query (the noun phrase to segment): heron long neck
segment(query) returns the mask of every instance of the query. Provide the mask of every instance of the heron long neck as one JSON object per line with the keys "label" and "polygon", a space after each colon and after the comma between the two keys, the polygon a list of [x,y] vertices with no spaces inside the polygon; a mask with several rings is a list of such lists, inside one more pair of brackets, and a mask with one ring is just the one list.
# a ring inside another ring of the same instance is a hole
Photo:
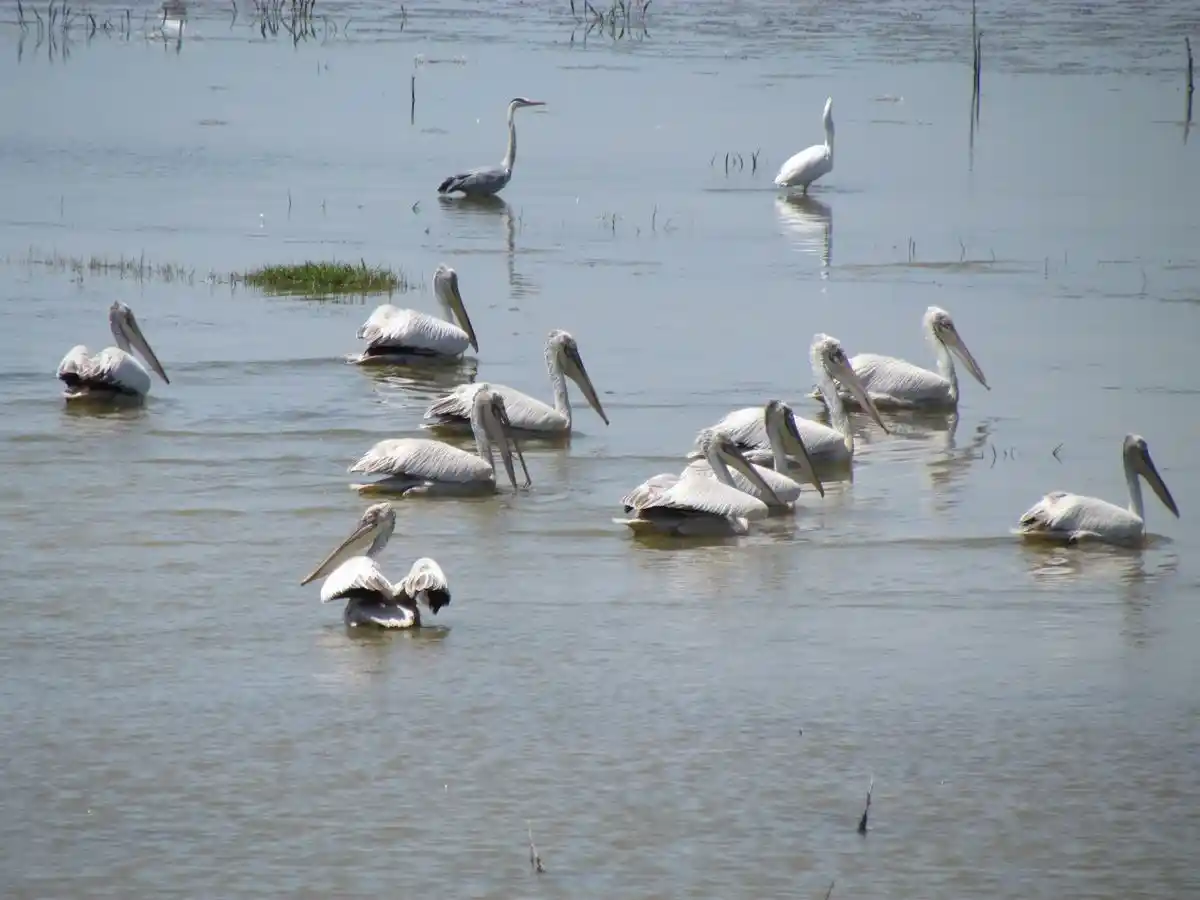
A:
{"label": "heron long neck", "polygon": [[1140,519],[1144,521],[1144,504],[1140,480],[1130,457],[1126,456],[1124,464],[1126,478],[1130,499],[1129,510]]}
{"label": "heron long neck", "polygon": [[812,352],[812,368],[820,391],[829,411],[832,427],[843,435],[843,440],[848,452],[853,453],[854,447],[854,437],[848,413],[834,381],[821,359],[818,351],[815,348]]}
{"label": "heron long neck", "polygon": [[547,369],[551,380],[554,396],[554,404],[555,410],[564,416],[569,431],[572,425],[572,413],[566,379],[561,358],[553,344],[548,344],[545,353]]}
{"label": "heron long neck", "polygon": [[501,165],[504,170],[511,172],[515,163],[517,148],[517,141],[514,116],[516,108],[510,106],[507,119],[508,125],[508,141],[506,153]]}
{"label": "heron long neck", "polygon": [[959,396],[959,387],[956,370],[952,356],[945,344],[936,335],[932,335],[935,352],[937,356],[937,364],[939,373],[949,382],[949,396],[952,401],[957,403]]}

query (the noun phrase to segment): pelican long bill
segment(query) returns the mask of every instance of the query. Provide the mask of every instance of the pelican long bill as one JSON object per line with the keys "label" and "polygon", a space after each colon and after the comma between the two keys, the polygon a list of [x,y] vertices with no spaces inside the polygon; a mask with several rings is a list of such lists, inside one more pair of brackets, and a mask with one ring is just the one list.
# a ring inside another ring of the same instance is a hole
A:
{"label": "pelican long bill", "polygon": [[799,433],[793,412],[789,409],[783,417],[784,427],[784,433],[790,446],[786,448],[791,456],[799,463],[799,467],[805,477],[823,498],[825,494],[823,484],[817,474],[805,444]]}
{"label": "pelican long bill", "polygon": [[1172,495],[1157,469],[1147,449],[1142,448],[1136,453],[1135,462],[1137,469],[1163,504],[1179,519],[1180,513]]}
{"label": "pelican long bill", "polygon": [[475,351],[479,351],[478,341],[460,292],[457,271],[440,265],[435,274],[435,284],[439,290],[443,292],[445,300],[459,324],[468,337],[470,344]]}
{"label": "pelican long bill", "polygon": [[975,379],[986,389],[991,389],[982,370],[958,332],[956,328],[945,330],[944,335],[945,342],[949,350],[955,354]]}
{"label": "pelican long bill", "polygon": [[609,420],[604,410],[595,388],[585,367],[577,347],[573,344],[567,346],[566,355],[569,365],[567,372],[580,388],[591,407],[608,426]]}
{"label": "pelican long bill", "polygon": [[132,311],[127,309],[122,322],[123,329],[127,338],[132,346],[137,349],[153,370],[169,385],[170,382],[164,368],[145,337]]}
{"label": "pelican long bill", "polygon": [[350,535],[335,547],[322,561],[315,569],[300,582],[301,585],[306,585],[325,574],[334,560],[349,547],[370,535],[378,526],[378,522],[364,518],[355,528]]}
{"label": "pelican long bill", "polygon": [[782,506],[783,502],[774,491],[763,479],[753,466],[736,446],[731,439],[726,438],[722,441],[720,453],[728,463],[739,471],[757,487],[775,505]]}

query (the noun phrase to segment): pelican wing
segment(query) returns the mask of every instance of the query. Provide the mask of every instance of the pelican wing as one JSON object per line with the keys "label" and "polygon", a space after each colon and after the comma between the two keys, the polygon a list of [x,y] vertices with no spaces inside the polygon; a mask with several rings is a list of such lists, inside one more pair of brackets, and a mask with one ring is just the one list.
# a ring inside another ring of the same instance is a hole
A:
{"label": "pelican wing", "polygon": [[[732,411],[713,426],[713,430],[720,430],[731,437],[749,461],[759,466],[773,466],[773,455],[766,429],[765,410],[763,406],[755,406]],[[844,435],[834,429],[812,420],[797,416],[793,413],[792,417],[801,439],[813,462],[826,462],[848,456]],[[694,460],[702,458],[699,450],[694,447],[688,454],[689,459]]]}
{"label": "pelican wing", "polygon": [[76,345],[66,355],[60,363],[56,371],[56,377],[70,384],[83,380],[90,368],[91,358],[86,345]]}
{"label": "pelican wing", "polygon": [[379,441],[349,468],[350,472],[398,477],[406,476],[416,480],[461,483],[470,483],[493,478],[493,472],[489,463],[476,455],[438,441],[414,438],[404,438]]}
{"label": "pelican wing", "polygon": [[414,562],[408,574],[394,586],[397,599],[405,597],[416,600],[423,596],[432,611],[436,614],[441,607],[450,603],[451,595],[447,579],[443,571],[436,561],[430,558],[420,558]]}
{"label": "pelican wing", "polygon": [[[950,382],[936,372],[920,367],[901,359],[870,353],[862,353],[853,357],[849,362],[872,400],[881,397],[888,400],[919,404],[924,401],[943,400],[949,395]],[[839,387],[839,394],[851,398],[844,388]]]}
{"label": "pelican wing", "polygon": [[832,159],[828,148],[823,144],[816,144],[798,152],[784,162],[774,180],[775,186],[786,187],[808,184],[832,170]]}
{"label": "pelican wing", "polygon": [[370,349],[388,349],[418,353],[453,356],[464,353],[470,345],[470,339],[464,330],[452,323],[431,315],[414,310],[398,308],[389,304],[383,304],[375,309],[369,318],[359,329],[357,335],[359,339],[367,341]]}
{"label": "pelican wing", "polygon": [[[774,492],[779,499],[785,503],[794,503],[801,495],[801,485],[791,478],[771,468],[754,464],[755,471]],[[730,473],[738,490],[766,502],[760,489],[755,485],[740,471],[731,467]],[[717,476],[706,459],[698,459],[690,462],[684,473],[692,473],[716,480]]]}
{"label": "pelican wing", "polygon": [[621,503],[627,512],[643,507],[653,498],[675,485],[680,480],[680,476],[673,473],[660,473],[648,479],[621,498]]}
{"label": "pelican wing", "polygon": [[91,357],[87,356],[87,348],[79,344],[71,350],[59,365],[56,376],[71,388],[100,388],[131,395],[145,395],[151,390],[151,375],[140,362],[130,354],[116,347],[108,347]]}
{"label": "pelican wing", "polygon": [[1085,537],[1096,536],[1115,541],[1135,540],[1144,534],[1144,522],[1128,510],[1097,498],[1059,491],[1047,494],[1021,517],[1018,528],[1020,534],[1063,540],[1075,540]]}
{"label": "pelican wing", "polygon": [[[510,423],[513,428],[528,431],[563,431],[566,426],[565,417],[551,406],[511,387],[498,384],[490,384],[491,391],[503,398]],[[451,422],[468,422],[475,392],[479,384],[465,384],[457,387],[448,394],[434,401],[428,408],[424,417],[444,424]]]}
{"label": "pelican wing", "polygon": [[323,583],[320,594],[321,603],[326,603],[336,600],[354,591],[364,591],[378,594],[380,598],[390,601],[394,594],[394,587],[383,574],[373,559],[366,556],[357,556],[349,559],[332,572]]}
{"label": "pelican wing", "polygon": [[673,486],[661,491],[637,507],[639,513],[655,509],[663,509],[733,518],[756,519],[766,517],[769,511],[766,504],[749,494],[710,478],[689,468]]}

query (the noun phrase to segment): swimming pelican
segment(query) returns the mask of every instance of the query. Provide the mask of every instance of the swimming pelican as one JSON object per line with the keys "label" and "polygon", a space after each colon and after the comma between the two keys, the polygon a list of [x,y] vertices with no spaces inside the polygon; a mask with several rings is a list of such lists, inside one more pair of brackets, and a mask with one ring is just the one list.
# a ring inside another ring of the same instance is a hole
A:
{"label": "swimming pelican", "polygon": [[[859,401],[875,423],[886,433],[890,433],[847,357],[841,343],[833,336],[817,333],[809,350],[813,371],[829,408],[833,428],[809,419],[796,416],[789,410],[791,421],[812,462],[824,467],[845,467],[853,461],[854,439],[849,418],[835,383],[840,383]],[[780,467],[765,426],[764,410],[759,406],[734,410],[713,426],[730,434],[749,460],[759,465]],[[700,455],[694,449],[688,456],[694,458]]]}
{"label": "swimming pelican", "polygon": [[[789,452],[796,461],[805,479],[824,497],[824,488],[815,471],[805,444],[796,428],[797,421],[789,405],[773,398],[758,412],[775,469],[754,465],[756,472],[779,502],[774,500],[738,471],[730,472],[734,486],[766,503],[772,514],[791,512],[801,493],[801,484],[785,474]],[[707,459],[702,457],[690,462],[687,468],[716,479],[716,473]]]}
{"label": "swimming pelican", "polygon": [[478,452],[474,454],[435,440],[407,438],[379,441],[347,471],[386,476],[375,483],[351,485],[359,493],[378,492],[440,496],[457,496],[494,493],[498,490],[492,446],[498,445],[506,472],[514,490],[518,491],[511,451],[515,449],[526,479],[523,487],[530,487],[531,481],[519,444],[510,433],[504,400],[485,383],[478,386],[472,401],[471,424]]}
{"label": "swimming pelican", "polygon": [[421,558],[414,562],[407,576],[395,584],[391,584],[378,567],[375,558],[385,547],[394,531],[396,515],[391,506],[385,502],[372,505],[365,510],[354,530],[300,584],[306,585],[329,571],[335,561],[349,548],[370,541],[364,553],[347,559],[335,568],[322,585],[320,597],[322,603],[346,600],[343,619],[348,627],[373,626],[388,629],[402,629],[422,626],[419,603],[423,601],[434,615],[452,601],[449,586],[441,567],[431,558]]}
{"label": "swimming pelican", "polygon": [[495,195],[507,185],[511,178],[516,156],[517,143],[514,116],[517,109],[525,107],[544,106],[545,102],[516,97],[509,103],[507,118],[509,135],[506,154],[499,167],[489,166],[476,168],[444,179],[438,187],[438,194],[458,192],[471,197],[487,197]]}
{"label": "swimming pelican", "polygon": [[733,465],[775,505],[780,505],[781,501],[755,468],[745,459],[729,436],[710,428],[701,433],[702,451],[715,477],[688,467],[679,475],[664,473],[652,477],[621,499],[625,511],[635,513],[631,519],[613,519],[616,523],[626,525],[636,533],[655,533],[685,536],[712,535],[743,535],[748,532],[749,520],[766,517],[769,513],[768,504],[735,486],[728,466]]}
{"label": "swimming pelican", "polygon": [[59,364],[56,375],[67,386],[63,396],[68,400],[97,399],[142,401],[151,389],[151,373],[129,352],[134,348],[166,384],[170,383],[164,369],[145,338],[132,310],[124,303],[114,302],[109,309],[109,324],[117,346],[105,348],[91,357],[85,345],[77,345],[70,350]]}
{"label": "swimming pelican", "polygon": [[[398,308],[390,304],[379,305],[358,330],[357,337],[368,342],[366,350],[351,361],[359,364],[369,362],[388,362],[400,358],[417,356],[450,359],[460,357],[469,346],[478,351],[477,339],[462,299],[456,270],[441,263],[434,272],[433,291],[443,313],[443,319],[410,309]],[[456,318],[461,327],[452,323]]]}
{"label": "swimming pelican", "polygon": [[1129,509],[1123,509],[1102,499],[1059,491],[1049,493],[1022,515],[1017,530],[1022,536],[1074,543],[1085,540],[1093,540],[1121,546],[1138,546],[1145,538],[1144,508],[1139,476],[1144,477],[1165,507],[1178,518],[1179,512],[1171,493],[1159,474],[1151,457],[1145,440],[1141,435],[1129,434],[1123,440],[1122,455],[1130,499]]}
{"label": "swimming pelican", "polygon": [[810,184],[831,171],[834,163],[834,125],[832,115],[832,97],[826,100],[823,113],[823,121],[825,136],[824,143],[811,146],[795,154],[783,163],[774,181],[776,186],[785,188],[802,187],[802,193],[806,194]]}
{"label": "swimming pelican", "polygon": [[[948,312],[936,306],[929,306],[922,319],[938,358],[938,372],[933,372],[897,358],[867,353],[857,354],[850,362],[870,396],[880,409],[956,409],[959,398],[959,384],[951,352],[959,358],[973,377],[986,389],[990,390],[983,372],[964,342]],[[859,401],[840,390],[844,402],[853,408]],[[824,401],[823,392],[817,390],[812,395]]]}
{"label": "swimming pelican", "polygon": [[[549,334],[545,349],[545,359],[554,393],[554,408],[506,385],[491,384],[492,391],[503,397],[512,428],[527,434],[556,435],[570,434],[573,424],[571,407],[566,381],[567,376],[578,385],[590,405],[607,425],[609,421],[582,360],[576,340],[566,331],[554,329]],[[464,384],[432,403],[423,417],[433,422],[422,426],[431,430],[462,431],[468,428],[472,397],[478,385]]]}

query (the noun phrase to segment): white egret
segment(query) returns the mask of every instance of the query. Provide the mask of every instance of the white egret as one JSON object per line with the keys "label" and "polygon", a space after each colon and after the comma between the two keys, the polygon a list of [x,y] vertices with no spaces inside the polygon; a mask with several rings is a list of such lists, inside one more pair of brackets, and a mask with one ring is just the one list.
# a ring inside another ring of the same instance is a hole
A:
{"label": "white egret", "polygon": [[832,115],[832,97],[826,99],[822,118],[825,135],[824,143],[811,146],[795,154],[784,162],[774,180],[776,186],[789,189],[795,187],[802,187],[802,193],[807,194],[809,185],[832,170],[834,163],[834,125]]}

